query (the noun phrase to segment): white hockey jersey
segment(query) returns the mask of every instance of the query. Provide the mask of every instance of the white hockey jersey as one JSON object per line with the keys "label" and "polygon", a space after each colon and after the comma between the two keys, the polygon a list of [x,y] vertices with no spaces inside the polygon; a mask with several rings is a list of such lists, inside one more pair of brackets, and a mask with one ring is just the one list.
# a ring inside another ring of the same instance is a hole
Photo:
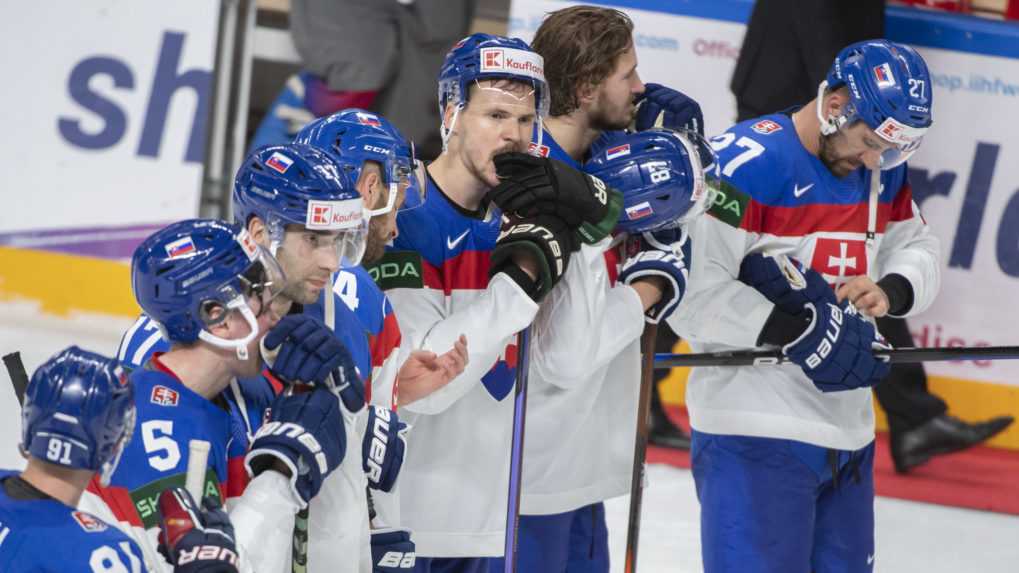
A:
{"label": "white hockey jersey", "polygon": [[[693,249],[689,289],[669,323],[678,334],[689,340],[695,353],[753,347],[773,306],[760,293],[737,280],[742,259],[750,252],[784,253],[809,265],[836,287],[857,275],[868,275],[875,280],[892,273],[903,276],[912,286],[914,298],[909,315],[929,307],[939,287],[939,244],[913,202],[904,166],[880,173],[880,193],[871,212],[870,172],[862,168],[837,180],[822,162],[803,147],[789,116],[777,114],[741,123],[711,141],[719,156],[723,184],[714,196],[709,214],[700,218],[692,231]],[[829,448],[856,451],[874,439],[874,420],[870,388],[822,394],[796,365],[732,368],[695,368],[690,377],[686,397],[692,428],[707,433],[791,439]],[[868,242],[867,228],[876,233]]]}
{"label": "white hockey jersey", "polygon": [[531,323],[539,307],[517,284],[501,273],[488,280],[489,256],[499,232],[499,216],[465,211],[450,201],[429,177],[424,205],[398,215],[399,236],[378,266],[380,282],[397,313],[400,329],[409,347],[429,350],[441,354],[450,350],[461,333],[468,339],[469,361],[463,373],[440,390],[399,410],[401,418],[414,426],[400,477],[400,500],[402,525],[411,528],[419,557],[479,557],[503,555],[513,403],[509,397],[515,384],[516,333]]}

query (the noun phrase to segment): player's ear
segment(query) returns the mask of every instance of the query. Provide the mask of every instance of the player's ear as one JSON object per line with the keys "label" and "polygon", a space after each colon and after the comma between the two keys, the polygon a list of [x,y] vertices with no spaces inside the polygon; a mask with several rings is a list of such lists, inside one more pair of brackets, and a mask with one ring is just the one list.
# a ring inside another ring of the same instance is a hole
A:
{"label": "player's ear", "polygon": [[381,207],[379,198],[382,194],[383,186],[379,170],[370,164],[366,164],[361,173],[357,186],[357,188],[362,197],[364,204],[370,209]]}
{"label": "player's ear", "polygon": [[590,82],[585,82],[577,88],[576,93],[579,107],[584,107],[593,103],[597,97],[598,87]]}
{"label": "player's ear", "polygon": [[848,99],[848,90],[843,86],[824,95],[823,107],[826,117],[837,117],[842,115]]}
{"label": "player's ear", "polygon": [[254,216],[249,219],[247,226],[248,233],[249,233],[256,243],[263,247],[268,248],[270,240],[268,235],[268,231],[263,221],[258,216]]}

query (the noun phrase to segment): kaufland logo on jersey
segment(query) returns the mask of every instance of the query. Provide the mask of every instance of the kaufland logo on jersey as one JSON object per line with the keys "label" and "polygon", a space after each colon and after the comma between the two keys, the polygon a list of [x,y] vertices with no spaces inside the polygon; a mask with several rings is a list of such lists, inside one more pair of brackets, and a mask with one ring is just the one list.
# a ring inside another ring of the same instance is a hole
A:
{"label": "kaufland logo on jersey", "polygon": [[606,160],[612,160],[616,158],[625,156],[630,154],[630,144],[625,144],[613,147],[606,150]]}
{"label": "kaufland logo on jersey", "polygon": [[186,236],[169,243],[165,247],[165,251],[170,259],[175,259],[187,257],[192,255],[196,252],[196,248],[191,237],[190,236]]}
{"label": "kaufland logo on jersey", "polygon": [[544,81],[543,66],[543,60],[541,56],[533,52],[511,48],[482,48],[480,53],[481,67],[481,72],[505,72],[510,74],[526,76]]}
{"label": "kaufland logo on jersey", "polygon": [[85,532],[91,533],[104,531],[108,529],[108,525],[88,513],[81,511],[72,511],[72,517]]}
{"label": "kaufland logo on jersey", "polygon": [[150,398],[150,402],[157,405],[173,407],[177,406],[179,401],[179,393],[176,391],[162,385],[158,385],[153,387]]}
{"label": "kaufland logo on jersey", "polygon": [[266,161],[266,165],[281,174],[285,173],[293,163],[293,160],[280,152],[274,152]]}
{"label": "kaufland logo on jersey", "polygon": [[309,201],[306,222],[306,228],[314,230],[338,230],[356,227],[361,224],[363,217],[363,206],[360,198],[340,201]]}
{"label": "kaufland logo on jersey", "polygon": [[894,86],[896,83],[889,64],[887,62],[874,67],[873,71],[878,87],[884,88]]}

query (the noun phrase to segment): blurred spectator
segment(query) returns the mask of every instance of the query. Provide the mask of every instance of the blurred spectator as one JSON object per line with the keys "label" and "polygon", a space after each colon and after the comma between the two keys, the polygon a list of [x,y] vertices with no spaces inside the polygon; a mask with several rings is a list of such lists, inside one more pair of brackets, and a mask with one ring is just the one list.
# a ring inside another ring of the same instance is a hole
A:
{"label": "blurred spectator", "polygon": [[[852,2],[837,0],[756,0],[730,86],[737,100],[739,121],[783,110],[813,99],[817,94],[818,87],[841,48],[854,42],[884,36],[884,18],[885,2],[881,0],[859,0]],[[984,422],[970,424],[948,414],[945,402],[928,391],[926,375],[922,364],[893,365],[890,376],[874,388],[877,399],[888,415],[892,456],[896,471],[902,473],[929,460],[932,456],[961,450],[982,442],[1004,430],[1015,420],[1012,416],[1000,416]],[[877,319],[878,329],[894,347],[910,347],[915,345],[905,320],[891,317]]]}
{"label": "blurred spectator", "polygon": [[304,70],[289,79],[254,135],[251,147],[287,141],[310,120],[349,107],[367,108],[384,116],[396,125],[406,137],[417,144],[422,157],[435,157],[441,149],[437,96],[434,86],[439,67],[448,49],[467,33],[473,18],[474,0],[292,0],[290,16],[291,35],[304,64]]}

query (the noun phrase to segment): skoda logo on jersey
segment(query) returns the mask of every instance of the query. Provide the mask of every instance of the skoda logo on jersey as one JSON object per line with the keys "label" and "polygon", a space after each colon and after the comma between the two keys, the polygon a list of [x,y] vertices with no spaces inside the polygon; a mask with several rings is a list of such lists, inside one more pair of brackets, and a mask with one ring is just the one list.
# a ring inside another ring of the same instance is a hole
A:
{"label": "skoda logo on jersey", "polygon": [[281,174],[284,174],[290,167],[293,163],[293,160],[279,152],[274,152],[266,161],[266,165]]}

